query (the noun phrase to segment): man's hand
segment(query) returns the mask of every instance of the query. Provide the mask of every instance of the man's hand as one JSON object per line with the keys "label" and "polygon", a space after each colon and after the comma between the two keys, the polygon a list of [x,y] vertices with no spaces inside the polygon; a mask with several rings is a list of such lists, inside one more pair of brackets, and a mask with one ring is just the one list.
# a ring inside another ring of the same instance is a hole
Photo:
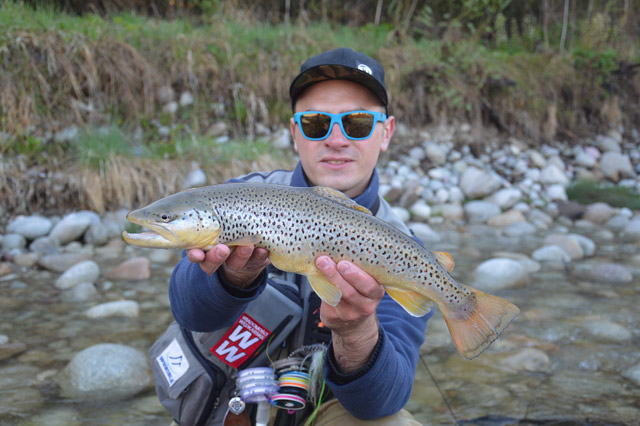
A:
{"label": "man's hand", "polygon": [[268,251],[263,248],[256,248],[252,245],[236,247],[233,251],[227,246],[223,244],[219,244],[205,252],[199,249],[189,249],[186,254],[189,260],[194,263],[199,263],[203,271],[211,275],[220,268],[225,280],[230,284],[240,288],[245,288],[251,285],[265,267],[269,264]]}
{"label": "man's hand", "polygon": [[342,297],[337,306],[333,307],[323,302],[321,306],[320,316],[323,324],[331,330],[332,334],[334,354],[342,372],[347,373],[355,371],[364,366],[367,362],[378,340],[379,327],[377,322],[376,309],[385,292],[383,287],[371,276],[351,262],[342,261],[337,264],[328,256],[319,256],[316,260],[316,265],[329,281],[336,285],[342,291]]}

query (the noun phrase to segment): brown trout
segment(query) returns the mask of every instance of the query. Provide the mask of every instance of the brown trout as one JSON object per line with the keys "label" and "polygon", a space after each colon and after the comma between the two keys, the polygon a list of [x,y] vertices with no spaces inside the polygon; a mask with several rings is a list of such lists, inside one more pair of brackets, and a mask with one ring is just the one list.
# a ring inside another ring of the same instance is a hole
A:
{"label": "brown trout", "polygon": [[334,306],[340,301],[341,291],[324,277],[314,264],[319,255],[328,255],[336,261],[347,260],[357,265],[377,280],[391,297],[413,316],[422,316],[429,312],[436,303],[445,319],[457,349],[465,357],[470,359],[478,355],[492,343],[519,312],[518,308],[506,300],[458,283],[448,274],[453,267],[453,259],[446,253],[428,251],[408,235],[382,220],[338,191],[324,187],[301,188],[261,183],[234,183],[216,185],[184,191],[159,200],[127,215],[127,220],[148,228],[151,232],[123,233],[123,239],[131,245],[155,248],[200,248],[205,250],[219,243],[231,246],[252,244],[268,250],[271,263],[281,270],[306,275],[313,289],[323,301]]}

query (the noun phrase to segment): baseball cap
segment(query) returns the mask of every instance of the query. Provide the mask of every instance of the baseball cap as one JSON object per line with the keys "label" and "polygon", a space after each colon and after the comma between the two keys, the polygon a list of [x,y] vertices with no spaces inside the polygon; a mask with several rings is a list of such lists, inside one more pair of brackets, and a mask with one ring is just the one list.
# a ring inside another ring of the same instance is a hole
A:
{"label": "baseball cap", "polygon": [[316,83],[327,80],[338,79],[349,80],[360,84],[373,92],[387,109],[388,103],[388,98],[385,86],[383,67],[380,63],[366,55],[349,48],[342,47],[321,53],[312,57],[303,63],[299,73],[290,86],[290,94],[293,110],[297,99],[304,90]]}

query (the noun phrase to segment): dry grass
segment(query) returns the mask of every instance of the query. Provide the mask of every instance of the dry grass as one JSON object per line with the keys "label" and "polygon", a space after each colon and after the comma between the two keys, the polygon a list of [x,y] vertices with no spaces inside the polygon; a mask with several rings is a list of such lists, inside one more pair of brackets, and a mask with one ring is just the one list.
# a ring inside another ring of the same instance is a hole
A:
{"label": "dry grass", "polygon": [[[115,157],[107,161],[101,169],[82,167],[62,172],[62,167],[47,168],[43,167],[30,167],[24,159],[16,158],[9,161],[0,158],[0,197],[3,201],[4,212],[10,215],[39,213],[43,214],[52,213],[59,214],[70,210],[88,209],[100,213],[121,208],[135,208],[180,190],[184,178],[191,170],[192,165],[188,162],[168,161]],[[257,160],[251,161],[233,159],[229,164],[208,166],[204,170],[211,184],[219,183],[236,176],[259,170],[271,170],[279,168],[292,168],[295,164],[289,156],[284,159],[268,154]]]}

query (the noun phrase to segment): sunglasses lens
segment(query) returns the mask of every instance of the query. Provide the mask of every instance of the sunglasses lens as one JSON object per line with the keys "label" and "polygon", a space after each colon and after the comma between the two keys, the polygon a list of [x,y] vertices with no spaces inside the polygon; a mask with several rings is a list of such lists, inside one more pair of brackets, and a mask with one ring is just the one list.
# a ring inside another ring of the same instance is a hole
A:
{"label": "sunglasses lens", "polygon": [[319,139],[325,137],[330,130],[331,117],[325,114],[315,113],[309,113],[301,116],[300,119],[301,127],[305,137],[312,139]]}
{"label": "sunglasses lens", "polygon": [[361,112],[357,112],[346,115],[342,118],[342,123],[346,134],[350,137],[359,139],[366,138],[371,134],[374,123],[374,118],[372,114]]}

